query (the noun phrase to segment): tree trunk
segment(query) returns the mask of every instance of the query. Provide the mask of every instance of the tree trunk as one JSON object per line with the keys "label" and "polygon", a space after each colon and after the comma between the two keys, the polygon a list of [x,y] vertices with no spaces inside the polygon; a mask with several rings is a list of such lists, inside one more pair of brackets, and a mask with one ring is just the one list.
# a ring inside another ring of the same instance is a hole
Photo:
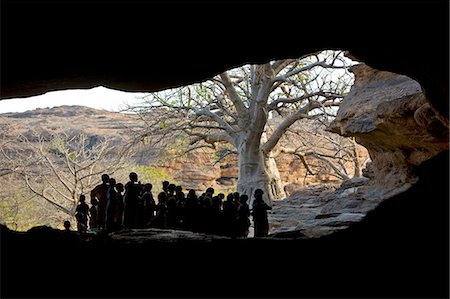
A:
{"label": "tree trunk", "polygon": [[279,171],[274,157],[269,157],[265,159],[265,164],[266,172],[267,172],[270,179],[269,187],[270,187],[272,196],[273,195],[273,200],[280,200],[285,198],[286,194],[284,190]]}
{"label": "tree trunk", "polygon": [[239,173],[237,191],[241,193],[249,196],[249,206],[251,207],[254,199],[253,196],[254,190],[261,189],[264,191],[263,199],[267,204],[271,205],[273,200],[284,198],[285,194],[281,185],[280,176],[277,167],[273,158],[265,158],[261,148],[259,139],[247,139],[247,140],[238,145],[237,148],[239,156]]}

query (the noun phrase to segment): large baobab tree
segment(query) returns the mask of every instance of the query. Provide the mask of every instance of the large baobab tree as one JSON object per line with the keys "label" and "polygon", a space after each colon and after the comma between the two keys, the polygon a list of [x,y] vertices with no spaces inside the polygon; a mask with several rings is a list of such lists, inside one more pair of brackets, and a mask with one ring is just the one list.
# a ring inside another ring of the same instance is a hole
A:
{"label": "large baobab tree", "polygon": [[[298,120],[306,118],[320,118],[325,119],[333,115],[342,98],[351,86],[353,78],[346,70],[349,64],[342,52],[324,51],[298,58],[277,60],[259,65],[247,65],[221,73],[205,82],[183,87],[149,94],[143,98],[143,104],[128,108],[140,115],[147,124],[148,131],[144,134],[155,142],[166,140],[167,134],[185,134],[189,136],[191,149],[202,147],[215,147],[216,143],[223,142],[231,144],[238,155],[239,174],[237,190],[251,196],[256,188],[264,189],[265,200],[269,203],[273,200],[285,197],[276,163],[273,154],[282,136]],[[267,128],[268,119],[274,116],[283,116],[283,121],[269,134]]]}

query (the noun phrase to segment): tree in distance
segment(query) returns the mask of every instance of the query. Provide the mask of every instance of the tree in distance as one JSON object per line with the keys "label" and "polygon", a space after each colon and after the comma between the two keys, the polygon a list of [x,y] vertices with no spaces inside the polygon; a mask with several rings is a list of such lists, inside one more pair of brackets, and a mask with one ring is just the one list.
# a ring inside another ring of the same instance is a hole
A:
{"label": "tree in distance", "polygon": [[[312,119],[326,124],[334,117],[340,102],[349,90],[353,82],[353,76],[346,70],[353,62],[345,57],[343,51],[322,51],[301,57],[277,60],[258,65],[252,64],[225,71],[204,82],[178,88],[151,93],[143,97],[140,105],[129,106],[127,110],[137,113],[146,125],[147,131],[140,135],[154,145],[173,139],[173,135],[189,137],[188,151],[205,147],[216,149],[217,143],[229,143],[232,149],[228,153],[237,153],[239,171],[237,191],[252,197],[253,191],[258,188],[264,190],[264,200],[269,204],[286,196],[280,179],[280,175],[275,160],[276,154],[282,152],[279,140],[301,119]],[[276,118],[280,119],[276,127],[269,128],[268,121]]]}

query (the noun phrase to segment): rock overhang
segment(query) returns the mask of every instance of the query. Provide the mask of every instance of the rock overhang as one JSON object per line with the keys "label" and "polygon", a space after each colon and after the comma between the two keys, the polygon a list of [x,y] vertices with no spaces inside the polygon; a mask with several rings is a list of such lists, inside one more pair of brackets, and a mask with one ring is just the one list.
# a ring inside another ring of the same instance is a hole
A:
{"label": "rock overhang", "polygon": [[[244,3],[237,2],[210,4],[192,2],[158,3],[133,2],[97,3],[72,2],[42,3],[3,1],[2,6],[2,99],[35,95],[51,90],[75,88],[89,88],[101,85],[115,89],[131,91],[154,91],[201,81],[224,70],[248,63],[262,63],[274,59],[297,57],[323,49],[342,49],[350,51],[351,55],[375,68],[407,75],[419,82],[435,108],[448,118],[448,14],[448,3],[434,2],[430,4],[418,2],[406,4],[401,3],[370,3],[315,1],[282,2]],[[286,17],[281,13],[273,14],[275,5],[279,10],[319,12],[326,22],[319,24],[315,13]],[[288,46],[280,46],[274,39],[280,32],[279,28],[290,28],[293,36]],[[310,23],[325,29],[329,20],[337,20],[332,33],[328,30],[304,30],[299,24]],[[231,17],[238,11],[246,22],[234,22]],[[427,22],[419,22],[411,16],[427,16]],[[344,34],[336,34],[342,30],[349,30]],[[436,63],[428,57],[439,59]]]}

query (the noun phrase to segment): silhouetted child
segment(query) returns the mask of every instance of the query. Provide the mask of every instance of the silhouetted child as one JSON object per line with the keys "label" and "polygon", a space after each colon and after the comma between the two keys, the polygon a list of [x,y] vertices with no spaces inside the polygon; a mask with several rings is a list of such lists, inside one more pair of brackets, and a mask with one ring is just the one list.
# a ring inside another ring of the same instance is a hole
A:
{"label": "silhouetted child", "polygon": [[240,237],[245,238],[247,237],[249,233],[250,221],[249,217],[250,215],[250,211],[249,207],[247,203],[249,197],[245,194],[241,194],[239,199],[240,203],[237,209],[237,236]]}
{"label": "silhouetted child", "polygon": [[148,183],[144,184],[143,189],[142,199],[144,203],[145,209],[144,219],[145,221],[145,226],[150,225],[153,220],[156,207],[156,205],[152,192],[152,184]]}
{"label": "silhouetted child", "polygon": [[260,189],[256,189],[254,193],[254,200],[251,214],[253,215],[254,229],[254,237],[266,237],[268,234],[269,228],[267,210],[273,209],[264,202],[263,197],[264,192]]}
{"label": "silhouetted child", "polygon": [[85,195],[81,194],[79,198],[79,202],[77,207],[75,216],[77,221],[77,230],[82,233],[86,231],[88,226],[87,225],[88,219],[89,207],[85,202]]}
{"label": "silhouetted child", "polygon": [[156,207],[156,213],[152,226],[160,228],[166,228],[167,226],[167,205],[166,207],[167,199],[167,194],[164,192],[160,192],[158,195],[158,203]]}
{"label": "silhouetted child", "polygon": [[70,229],[71,225],[70,221],[66,220],[63,224],[65,229],[65,232],[70,232]]}
{"label": "silhouetted child", "polygon": [[98,221],[97,223],[98,216],[98,212],[97,208],[98,204],[98,200],[96,198],[92,198],[91,201],[91,206],[89,209],[89,216],[90,214],[89,223],[89,227],[92,232],[96,232],[98,229]]}

